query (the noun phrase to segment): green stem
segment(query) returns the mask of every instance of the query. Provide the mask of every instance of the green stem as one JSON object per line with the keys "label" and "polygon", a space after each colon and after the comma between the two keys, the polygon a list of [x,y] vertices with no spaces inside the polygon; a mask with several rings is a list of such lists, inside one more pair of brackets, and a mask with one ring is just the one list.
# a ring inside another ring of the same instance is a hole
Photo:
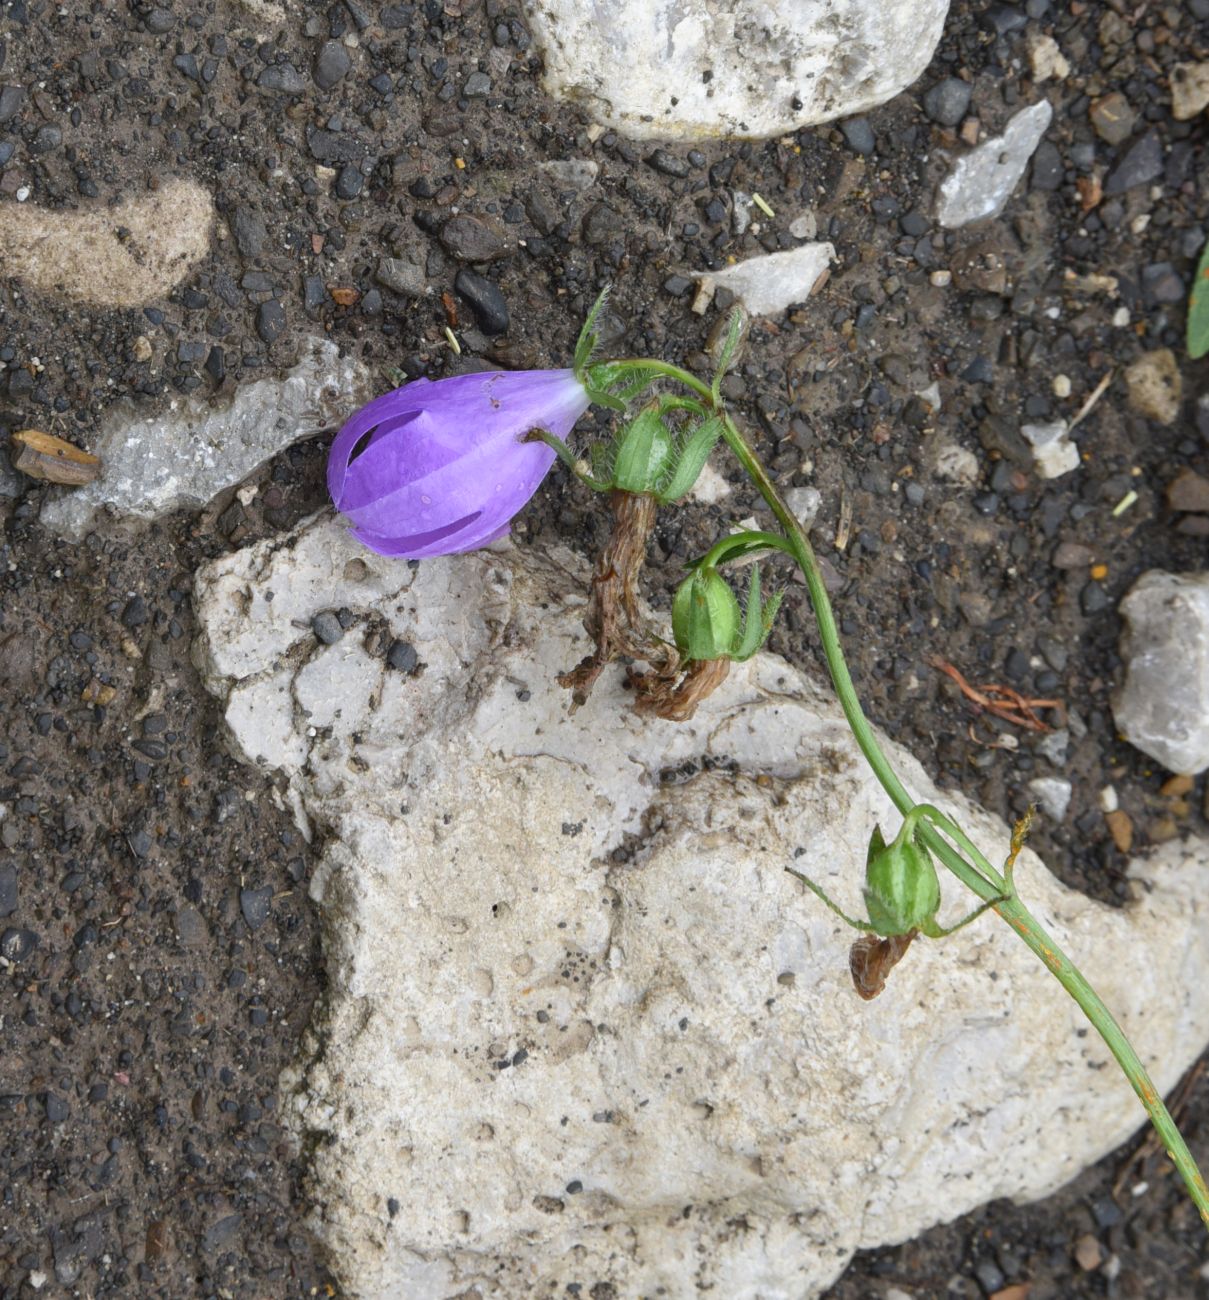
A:
{"label": "green stem", "polygon": [[[1121,1028],[1091,985],[1020,900],[1013,887],[963,834],[959,835],[974,864],[962,857],[935,827],[925,822],[920,829],[927,845],[957,878],[987,903],[1008,923],[1077,1003],[1108,1046],[1140,1100],[1195,1203],[1205,1225],[1209,1229],[1209,1190],[1184,1140],[1144,1066]],[[818,626],[824,655],[843,713],[865,758],[883,788],[903,815],[908,817],[916,803],[893,770],[863,712],[841,648],[838,631],[817,558],[806,533],[731,417],[720,410],[724,425],[724,438],[783,528],[792,553],[803,573]],[[667,362],[641,362],[646,366],[712,400],[710,390],[693,375]]]}

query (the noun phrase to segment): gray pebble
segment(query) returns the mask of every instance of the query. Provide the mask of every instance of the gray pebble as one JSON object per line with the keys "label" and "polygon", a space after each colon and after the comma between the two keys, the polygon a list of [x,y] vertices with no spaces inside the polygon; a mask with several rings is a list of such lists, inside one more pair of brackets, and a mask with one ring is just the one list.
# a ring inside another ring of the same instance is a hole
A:
{"label": "gray pebble", "polygon": [[484,98],[490,94],[492,87],[492,81],[489,75],[480,71],[476,71],[467,78],[463,88],[463,93],[466,98]]}
{"label": "gray pebble", "polygon": [[175,15],[169,10],[157,7],[152,9],[147,15],[146,20],[147,30],[153,34],[164,34],[172,30],[175,24]]}
{"label": "gray pebble", "polygon": [[0,123],[4,123],[15,117],[24,102],[25,90],[21,86],[6,85],[0,87]]}
{"label": "gray pebble", "polygon": [[942,125],[952,127],[958,125],[964,117],[970,102],[972,89],[969,84],[957,78],[949,77],[933,85],[923,97],[923,109],[930,119]]}
{"label": "gray pebble", "polygon": [[1089,581],[1083,587],[1080,596],[1081,609],[1085,615],[1094,615],[1107,609],[1110,603],[1108,595],[1102,585],[1094,581]]}
{"label": "gray pebble", "polygon": [[473,262],[491,261],[505,255],[508,250],[507,240],[502,231],[492,222],[467,214],[459,214],[445,223],[440,234],[441,243],[458,260]]}
{"label": "gray pebble", "polygon": [[235,209],[230,220],[231,230],[240,254],[246,258],[256,258],[260,256],[267,237],[267,227],[262,217],[253,209],[245,205],[241,205]]}
{"label": "gray pebble", "polygon": [[344,629],[336,613],[330,610],[326,610],[315,615],[312,620],[311,625],[313,633],[322,644],[331,645],[339,642],[344,634]]}
{"label": "gray pebble", "polygon": [[261,304],[256,313],[256,331],[264,343],[271,345],[280,337],[286,328],[286,318],[284,309],[281,303],[274,299]]}
{"label": "gray pebble", "polygon": [[322,45],[315,61],[313,76],[319,88],[326,91],[332,88],[347,74],[351,67],[351,57],[343,44],[337,41],[329,40]]}
{"label": "gray pebble", "polygon": [[23,928],[19,929],[10,927],[0,934],[0,956],[13,963],[23,962],[33,953],[39,942],[38,937],[33,931]]}
{"label": "gray pebble", "polygon": [[380,284],[398,294],[411,297],[420,297],[424,295],[427,284],[424,269],[405,259],[397,258],[383,258],[379,262],[375,272],[375,278]]}
{"label": "gray pebble", "polygon": [[1163,174],[1163,157],[1162,144],[1156,131],[1150,131],[1132,144],[1109,174],[1104,184],[1104,194],[1119,194],[1140,185],[1149,183]]}
{"label": "gray pebble", "polygon": [[264,69],[257,78],[257,84],[260,88],[276,92],[298,95],[303,94],[307,88],[307,80],[291,63],[274,64]]}
{"label": "gray pebble", "polygon": [[273,890],[270,885],[257,888],[244,888],[240,890],[240,906],[243,917],[250,930],[254,932],[260,929],[269,918]]}
{"label": "gray pebble", "polygon": [[855,152],[862,155],[868,155],[874,152],[876,145],[874,133],[867,119],[863,117],[853,117],[840,122],[840,129],[849,147]]}

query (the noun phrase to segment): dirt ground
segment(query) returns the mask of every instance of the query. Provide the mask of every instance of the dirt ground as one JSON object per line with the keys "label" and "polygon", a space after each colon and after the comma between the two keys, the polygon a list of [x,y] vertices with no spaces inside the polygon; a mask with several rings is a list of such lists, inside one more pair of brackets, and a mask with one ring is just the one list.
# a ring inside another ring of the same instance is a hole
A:
{"label": "dirt ground", "polygon": [[[173,295],[142,310],[93,311],[0,282],[0,456],[9,432],[33,426],[87,445],[105,409],[124,396],[151,410],[189,392],[219,400],[239,382],[291,364],[303,338],[322,331],[378,371],[440,377],[459,366],[442,333],[454,312],[464,354],[509,367],[565,364],[583,311],[610,281],[609,348],[695,363],[719,314],[690,312],[692,274],[797,242],[788,224],[808,212],[840,259],[823,290],[774,321],[756,322],[727,391],[783,485],[820,489],[819,538],[860,694],[876,723],[916,752],[937,779],[1012,819],[1025,809],[1034,776],[1064,776],[1073,786],[1066,818],[1039,822],[1032,843],[1063,880],[1107,902],[1126,898],[1125,855],[1101,813],[1101,790],[1114,786],[1136,851],[1174,836],[1204,834],[1203,790],[1160,794],[1167,775],[1117,737],[1108,700],[1120,677],[1118,599],[1143,570],[1204,567],[1205,515],[1171,510],[1164,493],[1182,469],[1209,473],[1206,364],[1182,359],[1184,290],[1209,226],[1206,120],[1175,122],[1167,89],[1173,64],[1209,59],[1207,0],[954,5],[942,46],[921,83],[852,127],[819,127],[767,142],[654,147],[630,142],[543,98],[521,9],[505,0],[359,1],[294,9],[274,38],[251,36],[240,4],[1,0],[0,84],[29,88],[20,111],[0,122],[0,219],[24,187],[46,208],[105,203],[185,174],[209,188],[228,227],[270,237],[223,239]],[[107,519],[78,546],[57,540],[37,524],[48,486],[26,478],[0,516],[0,1296],[288,1297],[330,1294],[323,1262],[306,1231],[299,1162],[279,1125],[274,1088],[323,985],[316,916],[305,889],[318,849],[303,842],[262,777],[228,756],[218,713],[190,663],[192,573],[210,557],[288,528],[323,503],[323,443],[293,447],[254,476],[250,502],[228,490],[203,510],[142,527]],[[830,1297],[1189,1297],[1209,1294],[1204,1232],[1163,1159],[1138,1139],[1042,1205],[994,1205],[904,1245],[858,1256]],[[967,80],[983,137],[1043,94],[1057,110],[1044,145],[1001,219],[946,235],[930,217],[946,153],[967,147],[924,108],[924,92],[946,76]],[[664,514],[649,559],[656,604],[726,522],[754,512],[756,497],[716,458],[732,496]],[[1056,763],[1038,748],[1046,737],[980,717],[928,657],[1066,706],[1070,750]],[[520,543],[558,538],[591,552],[605,535],[606,513],[557,469],[515,530]],[[1143,352],[1169,346],[1181,360],[1183,415],[1166,426],[1130,410],[1120,369]],[[1019,425],[1071,416],[1110,371],[1115,377],[1076,435],[1083,463],[1060,479],[1037,478]],[[803,588],[793,585],[772,647],[797,662],[819,661]],[[1197,1070],[1178,1100],[1185,1134],[1202,1163],[1209,1160],[1209,1087]],[[1033,83],[1029,42],[1052,34],[1071,66],[1065,79]],[[437,295],[419,300],[383,281],[380,260],[412,257]],[[969,486],[937,479],[935,454],[950,442],[972,451],[977,471]],[[454,286],[468,264],[502,293],[509,321],[501,333],[495,296],[475,308]],[[775,212],[736,234],[733,192],[758,193]],[[583,157],[600,169],[586,189],[540,164]],[[478,218],[473,250],[448,223],[455,210]],[[328,49],[355,33],[346,73]],[[280,303],[285,328],[265,326],[264,302]],[[1121,189],[1153,151],[1159,170]],[[938,382],[940,411],[916,395]]]}

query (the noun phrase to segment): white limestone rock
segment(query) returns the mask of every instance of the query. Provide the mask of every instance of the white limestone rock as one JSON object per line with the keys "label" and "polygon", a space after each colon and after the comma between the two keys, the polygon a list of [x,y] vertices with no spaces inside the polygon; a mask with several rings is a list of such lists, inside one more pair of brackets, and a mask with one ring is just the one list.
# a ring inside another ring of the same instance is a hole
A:
{"label": "white limestone rock", "polygon": [[[944,943],[917,941],[877,1002],[861,1003],[846,973],[852,933],[783,869],[792,861],[857,911],[865,845],[876,820],[890,831],[897,821],[860,760],[838,709],[787,663],[765,654],[736,669],[690,725],[638,720],[617,673],[605,674],[588,704],[572,716],[554,675],[584,654],[582,566],[570,554],[503,549],[411,565],[367,553],[326,517],[281,538],[220,558],[197,577],[198,662],[244,755],[281,770],[301,813],[324,830],[328,847],[312,888],[324,912],[329,991],[283,1087],[282,1114],[308,1146],[314,1226],[329,1249],[343,1294],[368,1300],[424,1300],[472,1292],[487,1300],[521,1300],[609,1283],[617,1296],[714,1294],[732,1300],[810,1300],[838,1275],[855,1249],[902,1240],[997,1196],[1040,1197],[1135,1130],[1143,1112],[1077,1011],[1010,931],[989,917]],[[1146,899],[1119,912],[1064,890],[1027,851],[1016,870],[1022,891],[1107,997],[1166,1090],[1209,1038],[1209,867],[1203,847],[1170,844],[1145,865]],[[886,745],[914,793],[950,807],[994,859],[1008,849],[1004,825],[934,788],[908,754]],[[346,606],[359,620],[336,645],[320,645],[308,629],[316,612]],[[386,667],[381,647],[393,637],[412,643],[421,667],[410,675]],[[955,917],[970,901],[949,883],[943,917]]]}
{"label": "white limestone rock", "polygon": [[947,228],[956,228],[997,215],[1006,204],[1043,137],[1052,119],[1053,111],[1048,101],[1043,100],[1018,112],[1009,121],[1003,135],[986,140],[958,159],[951,173],[941,184],[937,215],[939,223]]}
{"label": "white limestone rock", "polygon": [[722,136],[767,137],[864,111],[892,98],[922,74],[938,44],[949,0],[724,0],[595,0],[589,14],[578,0],[524,0],[530,28],[543,54],[545,90],[554,97],[579,104],[599,122],[634,138],[703,139]]}
{"label": "white limestone rock", "polygon": [[106,505],[125,515],[151,520],[181,507],[199,507],[291,444],[329,429],[371,396],[369,371],[358,359],[341,357],[335,344],[318,338],[307,347],[297,365],[282,378],[264,378],[238,387],[231,402],[214,404],[192,398],[176,402],[159,415],[142,418],[131,404],[118,405],[107,414],[91,450],[103,461],[101,477],[81,489],[64,490],[44,506],[40,519],[51,531],[76,540],[90,529],[96,512]]}
{"label": "white limestone rock", "polygon": [[210,192],[193,180],[172,177],[155,190],[130,195],[118,205],[88,204],[78,209],[50,210],[35,204],[4,204],[0,221],[0,275],[18,279],[28,290],[102,307],[138,307],[164,297],[208,253],[214,228],[214,203]]}
{"label": "white limestone rock", "polygon": [[1114,719],[1121,734],[1133,745],[1176,774],[1196,775],[1209,767],[1209,572],[1177,575],[1153,569],[1141,576],[1119,604],[1119,612],[1128,624],[1121,640],[1121,653],[1125,666],[1125,679],[1113,702]]}
{"label": "white limestone rock", "polygon": [[829,241],[802,245],[786,251],[756,256],[721,270],[711,272],[709,277],[715,289],[722,287],[729,289],[753,316],[768,316],[777,314],[793,303],[802,302],[810,296],[821,276],[828,271],[836,256],[834,247]]}

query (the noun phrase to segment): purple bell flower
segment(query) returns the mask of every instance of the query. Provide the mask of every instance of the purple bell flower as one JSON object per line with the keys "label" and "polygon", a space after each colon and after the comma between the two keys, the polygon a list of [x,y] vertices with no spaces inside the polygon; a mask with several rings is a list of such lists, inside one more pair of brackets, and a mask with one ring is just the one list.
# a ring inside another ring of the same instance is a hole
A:
{"label": "purple bell flower", "polygon": [[571,369],[475,373],[436,381],[419,380],[379,397],[356,412],[338,433],[329,452],[327,484],[336,509],[352,521],[354,537],[379,554],[415,559],[465,552],[484,546],[507,533],[511,521],[532,496],[555,460],[555,452],[543,442],[521,440],[538,427],[564,440],[590,403],[587,391]]}

